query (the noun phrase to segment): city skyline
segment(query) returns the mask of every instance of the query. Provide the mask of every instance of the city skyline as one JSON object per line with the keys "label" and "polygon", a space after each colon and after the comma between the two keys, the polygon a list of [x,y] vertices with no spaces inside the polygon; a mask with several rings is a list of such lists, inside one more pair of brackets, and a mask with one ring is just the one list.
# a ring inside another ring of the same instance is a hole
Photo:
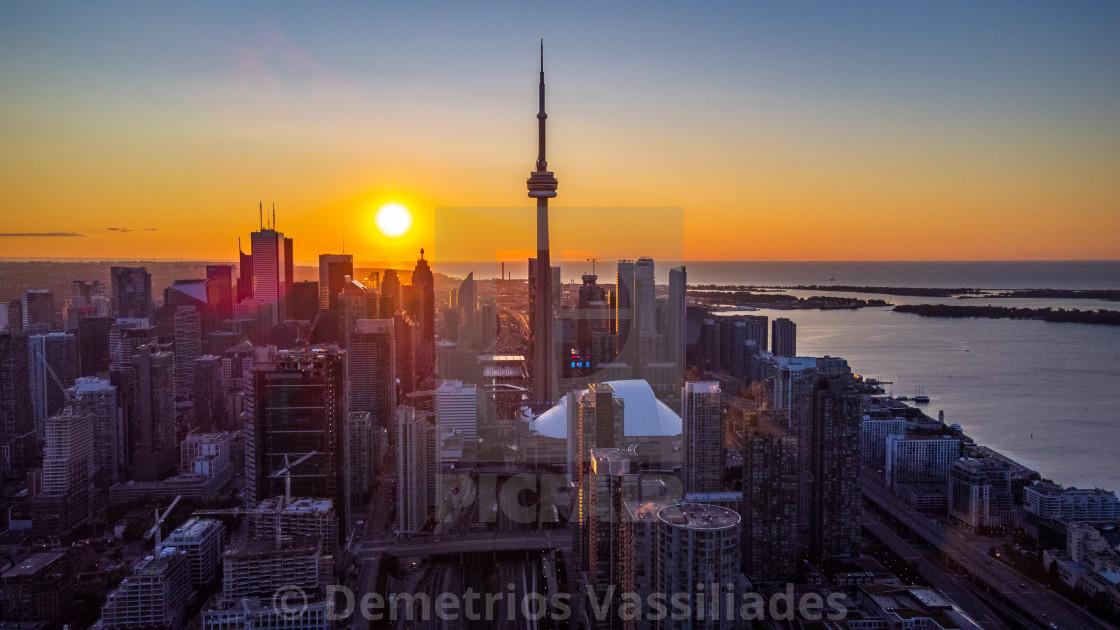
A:
{"label": "city skyline", "polygon": [[[5,133],[0,255],[0,618],[29,630],[545,628],[663,630],[906,628],[976,630],[1058,627],[1120,630],[1120,440],[1113,439],[1120,401],[1120,213],[1117,40],[1120,7],[1100,5],[780,5],[593,7],[431,5],[417,17],[395,6],[241,4],[221,7],[119,4],[98,11],[81,5],[0,5],[0,127]],[[536,163],[528,168],[536,117]]]}
{"label": "city skyline", "polygon": [[[0,120],[8,132],[2,167],[10,175],[0,239],[5,257],[42,257],[47,250],[87,259],[229,259],[237,237],[255,227],[254,205],[276,202],[278,230],[297,236],[300,263],[344,248],[359,260],[411,260],[423,245],[435,261],[439,208],[509,208],[511,225],[532,220],[521,186],[534,104],[530,87],[538,37],[549,43],[555,134],[549,162],[564,173],[564,204],[576,208],[678,207],[683,214],[683,260],[980,260],[1120,258],[1120,218],[1114,210],[1120,187],[1114,180],[1120,147],[1114,111],[1120,83],[1110,29],[1120,15],[1115,6],[1087,3],[1071,7],[1028,5],[1011,10],[989,5],[799,7],[766,5],[686,12],[662,6],[638,15],[621,7],[588,12],[494,7],[482,12],[443,5],[432,20],[396,10],[337,5],[329,11],[248,5],[199,13],[168,5],[127,12],[81,7],[5,6],[0,26],[6,93],[0,100]],[[417,219],[410,233],[386,238],[374,228],[374,211],[392,200],[408,206]]]}

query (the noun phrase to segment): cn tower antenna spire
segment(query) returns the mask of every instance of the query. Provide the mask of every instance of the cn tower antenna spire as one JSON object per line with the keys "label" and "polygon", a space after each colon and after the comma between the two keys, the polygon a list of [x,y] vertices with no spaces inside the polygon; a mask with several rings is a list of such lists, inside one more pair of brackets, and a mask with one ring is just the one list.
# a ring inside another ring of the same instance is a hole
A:
{"label": "cn tower antenna spire", "polygon": [[538,120],[539,142],[539,148],[536,169],[539,172],[547,170],[546,151],[546,100],[545,81],[543,59],[543,37],[540,43],[540,64],[539,87],[539,110],[537,116]]}

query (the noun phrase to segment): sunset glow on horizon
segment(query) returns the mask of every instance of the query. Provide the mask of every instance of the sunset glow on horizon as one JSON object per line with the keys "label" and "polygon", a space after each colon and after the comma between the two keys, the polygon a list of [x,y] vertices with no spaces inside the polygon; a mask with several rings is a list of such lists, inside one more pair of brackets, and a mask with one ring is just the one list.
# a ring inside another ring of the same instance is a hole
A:
{"label": "sunset glow on horizon", "polygon": [[[439,16],[390,6],[334,5],[330,8],[244,4],[230,6],[5,4],[0,9],[0,127],[5,134],[0,156],[0,257],[166,258],[228,260],[236,256],[237,238],[258,227],[257,204],[277,203],[277,229],[292,237],[300,262],[344,246],[359,259],[414,260],[421,246],[434,261],[449,257],[437,247],[440,208],[509,208],[518,223],[534,216],[524,185],[536,155],[536,40],[545,37],[549,86],[549,167],[560,182],[553,208],[681,208],[683,258],[687,260],[955,260],[1120,259],[1120,4],[897,4],[884,2],[858,5],[777,4],[699,8],[662,4],[636,14],[627,7],[440,6]],[[409,209],[412,222],[395,235],[372,216],[390,201]]]}

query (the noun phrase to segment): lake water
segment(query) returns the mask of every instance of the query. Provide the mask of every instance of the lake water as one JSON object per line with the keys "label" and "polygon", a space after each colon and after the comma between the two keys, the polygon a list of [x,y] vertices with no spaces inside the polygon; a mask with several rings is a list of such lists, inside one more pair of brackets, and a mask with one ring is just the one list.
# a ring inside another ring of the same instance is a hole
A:
{"label": "lake water", "polygon": [[[833,284],[873,286],[1010,289],[1017,288],[1100,289],[1120,289],[1120,261],[885,262],[848,262],[690,261],[686,263],[689,285],[710,284],[800,285]],[[434,271],[458,277],[473,271],[476,279],[499,277],[503,267],[493,261],[471,262],[445,262],[436,260],[432,265]],[[560,262],[564,282],[591,272],[591,262],[580,260]],[[595,268],[603,283],[614,283],[615,261],[600,261]],[[528,265],[524,260],[507,262],[503,269],[515,278],[526,278]],[[658,283],[668,283],[668,269],[683,263],[658,259],[655,264]]]}
{"label": "lake water", "polygon": [[934,417],[944,409],[947,423],[958,423],[979,443],[990,446],[1062,484],[1120,490],[1120,327],[1013,320],[928,318],[878,308],[853,311],[797,311],[760,309],[756,314],[790,317],[796,322],[798,355],[846,357],[854,372],[892,382],[893,393],[912,397],[919,386],[932,402],[919,406]]}
{"label": "lake water", "polygon": [[[974,440],[1000,451],[1059,483],[1080,487],[1098,487],[1120,491],[1120,327],[1020,320],[926,318],[881,307],[855,311],[757,310],[757,314],[789,317],[796,322],[798,355],[845,357],[855,373],[890,381],[895,395],[913,396],[919,386],[932,402],[921,406],[931,416],[944,409],[947,423],[959,423]],[[1008,288],[1120,288],[1120,262],[1086,263],[840,263],[714,263],[689,265],[689,283],[780,285],[826,283],[878,286]],[[893,303],[942,303],[1120,309],[1120,303],[1092,300],[964,300],[894,296]],[[888,297],[864,293],[866,298]]]}

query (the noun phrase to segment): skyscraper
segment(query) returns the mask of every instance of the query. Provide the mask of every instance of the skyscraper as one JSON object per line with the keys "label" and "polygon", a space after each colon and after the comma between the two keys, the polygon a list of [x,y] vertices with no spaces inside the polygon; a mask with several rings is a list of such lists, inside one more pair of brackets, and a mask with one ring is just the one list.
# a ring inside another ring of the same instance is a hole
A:
{"label": "skyscraper", "polygon": [[31,333],[34,326],[38,332],[47,332],[54,322],[55,314],[54,296],[50,291],[43,289],[30,289],[23,292],[21,296],[22,312],[22,329]]}
{"label": "skyscraper", "polygon": [[[472,270],[461,283],[458,290],[458,298],[457,309],[462,312],[472,313],[477,307],[477,284],[473,277],[473,272]],[[461,321],[467,321],[467,318],[461,318]]]}
{"label": "skyscraper", "polygon": [[202,340],[202,332],[201,319],[199,312],[195,307],[181,306],[176,308],[174,322],[175,387],[177,396],[184,399],[190,398],[194,391],[194,360],[201,356]]}
{"label": "skyscraper", "polygon": [[[598,277],[594,274],[582,274],[582,284],[579,288],[577,307],[573,314],[575,326],[573,348],[574,352],[565,369],[565,373],[574,376],[588,375],[601,363],[606,363],[614,360],[614,352],[603,352],[604,342],[610,327],[607,291],[597,284]],[[577,365],[570,365],[574,361]]]}
{"label": "skyscraper", "polygon": [[398,477],[396,492],[397,502],[397,533],[402,534],[420,533],[427,522],[434,507],[429,499],[437,470],[435,438],[438,434],[432,423],[431,412],[421,412],[408,405],[401,405],[397,410],[396,444],[397,448],[396,460]]}
{"label": "skyscraper", "polygon": [[396,363],[394,324],[393,319],[358,319],[350,336],[347,351],[349,382],[349,410],[353,412],[364,411],[370,413],[376,427],[389,429],[395,421],[397,368]]}
{"label": "skyscraper", "polygon": [[615,328],[617,336],[618,361],[627,363],[633,368],[637,362],[637,334],[632,331],[634,320],[635,287],[634,283],[635,261],[621,258],[617,263],[615,296],[616,300],[615,314],[616,318]]}
{"label": "skyscraper", "polygon": [[152,318],[154,314],[154,308],[151,284],[151,276],[144,267],[121,267],[115,266],[110,268],[113,315],[118,318]]}
{"label": "skyscraper", "polygon": [[798,534],[799,526],[798,478],[800,462],[797,436],[788,423],[788,415],[780,411],[757,411],[748,415],[745,428],[743,456],[743,498],[740,511],[743,518],[742,540],[743,568],[754,584],[778,583],[795,579],[802,550]]}
{"label": "skyscraper", "polygon": [[0,312],[7,311],[2,320],[0,320],[0,329],[5,329],[9,332],[19,332],[23,331],[23,315],[22,317],[23,308],[21,299],[9,300],[6,304],[1,305]]}
{"label": "skyscraper", "polygon": [[858,555],[860,544],[860,512],[862,497],[860,487],[860,428],[862,417],[862,400],[860,394],[853,388],[850,376],[821,377],[814,392],[811,449],[808,453],[810,506],[809,516],[809,558],[818,563],[840,560],[850,560]]}
{"label": "skyscraper", "polygon": [[416,324],[407,313],[399,312],[393,315],[394,334],[395,370],[398,390],[397,395],[398,401],[408,394],[416,390],[418,386],[416,378],[416,343],[419,332]]}
{"label": "skyscraper", "polygon": [[285,294],[290,292],[294,279],[294,240],[290,237],[283,238],[284,254],[284,261],[285,271],[284,275],[285,289]]}
{"label": "skyscraper", "polygon": [[[740,557],[739,541],[741,521],[740,515],[732,510],[718,506],[692,503],[679,503],[661,509],[658,513],[657,538],[657,592],[669,594],[687,594],[692,612],[684,621],[671,616],[661,627],[674,628],[729,630],[740,626],[743,622],[716,611],[725,598],[713,596],[712,589],[720,594],[733,593],[727,589],[738,584]],[[698,585],[707,586],[701,593]]]}
{"label": "skyscraper", "polygon": [[110,369],[120,371],[130,370],[132,365],[132,358],[137,348],[144,345],[154,344],[158,342],[156,331],[147,318],[140,319],[135,318],[131,319],[118,319],[111,325],[109,335]]}
{"label": "skyscraper", "polygon": [[[747,430],[744,458],[744,511],[750,515],[750,526],[744,536],[781,536],[781,540],[756,539],[743,542],[751,551],[749,570],[757,572],[750,577],[765,580],[787,577],[791,553],[817,563],[850,559],[859,553],[859,527],[862,400],[850,377],[824,359],[801,358],[774,358],[771,363],[773,399],[769,417],[760,419]],[[775,523],[778,519],[795,518],[797,522],[796,533]]]}
{"label": "skyscraper", "polygon": [[27,335],[16,332],[0,332],[0,469],[7,473],[13,469],[22,469],[34,454],[35,438],[28,365],[30,358]]}
{"label": "skyscraper", "polygon": [[782,357],[791,357],[796,356],[796,326],[794,322],[787,318],[775,318],[772,323],[772,355]]}
{"label": "skyscraper", "polygon": [[[44,510],[36,510],[36,527],[59,535],[69,531],[89,518],[94,487],[96,468],[94,449],[94,420],[89,414],[68,409],[48,419],[45,424],[45,439],[42,494],[36,500]],[[44,519],[50,522],[39,522]]]}
{"label": "skyscraper", "polygon": [[253,297],[253,286],[254,282],[253,277],[253,259],[251,253],[247,254],[241,251],[241,243],[239,237],[239,275],[236,290],[236,301],[239,302]]}
{"label": "skyscraper", "polygon": [[195,417],[194,426],[205,432],[210,432],[228,428],[226,420],[226,393],[222,381],[222,358],[215,355],[203,355],[193,361],[193,372],[190,376],[193,382],[193,398]]}
{"label": "skyscraper", "polygon": [[111,317],[89,316],[79,317],[77,331],[79,350],[79,368],[81,376],[95,376],[99,373],[108,372],[111,363],[110,348],[110,331],[115,320]]}
{"label": "skyscraper", "polygon": [[207,283],[206,288],[207,302],[209,306],[211,320],[216,323],[232,317],[233,299],[233,265],[207,265],[206,270]]}
{"label": "skyscraper", "polygon": [[71,387],[79,374],[77,338],[74,334],[57,332],[44,335],[31,335],[28,340],[30,356],[29,361],[30,385],[36,432],[40,439],[44,439],[44,423],[47,418],[60,412],[66,404],[66,388]]}
{"label": "skyscraper", "polygon": [[137,349],[132,358],[131,390],[132,394],[132,414],[130,430],[132,441],[133,478],[138,481],[156,481],[174,473],[177,464],[178,444],[176,439],[175,378],[175,368],[173,352],[159,351],[155,346],[146,345]]}
{"label": "skyscraper", "polygon": [[580,568],[589,568],[591,551],[587,531],[591,514],[591,466],[593,449],[606,449],[622,447],[625,433],[625,402],[608,383],[591,384],[586,392],[568,394],[573,398],[568,435],[573,439],[569,439],[569,475],[574,485],[576,493],[572,517],[574,544]]}
{"label": "skyscraper", "polygon": [[83,377],[76,380],[74,390],[76,409],[90,417],[92,425],[94,462],[95,466],[94,481],[97,488],[106,490],[119,479],[119,470],[124,460],[122,452],[123,444],[119,429],[120,417],[117,388],[110,384],[109,380],[93,377]]}
{"label": "skyscraper", "polygon": [[641,257],[634,263],[634,325],[640,336],[647,337],[656,334],[656,308],[655,263],[653,259],[646,257]]}
{"label": "skyscraper", "polygon": [[275,230],[275,211],[273,211],[273,222],[266,228],[262,225],[261,229],[251,233],[251,243],[253,262],[253,299],[267,305],[270,310],[270,321],[273,326],[285,320],[284,301],[288,285],[287,273],[290,267],[286,257],[289,249],[286,245],[284,234]]}
{"label": "skyscraper", "polygon": [[287,316],[288,320],[295,320],[305,322],[313,322],[320,309],[320,288],[318,282],[310,281],[294,282],[289,289],[286,302]]}
{"label": "skyscraper", "polygon": [[344,451],[343,438],[345,402],[344,364],[346,352],[335,346],[294,350],[258,349],[253,371],[253,415],[247,427],[246,462],[246,485],[249,501],[253,502],[285,494],[285,479],[271,476],[285,466],[285,455],[292,461],[312,451],[318,453],[300,464],[291,477],[292,496],[331,498],[338,505],[344,505]]}
{"label": "skyscraper", "polygon": [[420,335],[417,354],[417,369],[418,377],[422,380],[430,378],[434,372],[435,342],[435,308],[434,279],[428,262],[424,257],[424,249],[420,249],[420,257],[416,263],[412,276],[412,283],[415,304],[409,306],[410,310],[416,311],[411,313],[419,328]]}
{"label": "skyscraper", "polygon": [[436,390],[435,397],[435,408],[436,420],[441,430],[451,430],[459,432],[463,437],[465,447],[470,444],[471,454],[478,435],[479,410],[480,402],[478,386],[472,385],[465,385],[461,381],[448,381],[443,382]]}
{"label": "skyscraper", "polygon": [[401,293],[401,285],[396,269],[386,269],[381,284],[381,293],[379,307],[379,314],[384,318],[389,318],[398,310],[402,308]]}
{"label": "skyscraper", "polygon": [[687,275],[685,266],[671,268],[669,274],[669,298],[666,337],[666,358],[676,366],[676,370],[681,373],[682,381],[685,364],[686,338],[686,307]]}
{"label": "skyscraper", "polygon": [[555,361],[553,355],[553,324],[552,283],[548,220],[548,199],[555,197],[558,183],[552,172],[547,170],[546,151],[546,134],[545,87],[543,63],[543,40],[541,46],[541,64],[539,85],[538,142],[539,149],[535,170],[527,180],[528,196],[537,200],[537,250],[536,263],[538,271],[533,299],[534,311],[534,325],[531,331],[533,350],[533,400],[538,403],[554,403],[557,397],[556,386]]}
{"label": "skyscraper", "polygon": [[364,497],[370,490],[376,468],[376,460],[377,437],[381,435],[370,412],[366,411],[350,411],[347,417],[346,462],[347,506],[352,499]]}
{"label": "skyscraper", "polygon": [[[589,503],[587,533],[588,566],[584,568],[589,582],[600,596],[613,588],[622,592],[633,592],[633,575],[627,575],[629,567],[623,558],[632,546],[632,530],[622,523],[620,516],[623,512],[625,502],[638,499],[640,494],[639,474],[631,471],[627,451],[615,448],[596,448],[591,451],[591,467],[589,473]],[[616,610],[619,603],[616,597],[609,613],[602,618],[592,620],[593,627],[607,630],[628,627]]]}
{"label": "skyscraper", "polygon": [[319,309],[324,310],[331,309],[348,276],[352,277],[354,275],[352,255],[346,254],[320,254],[318,266],[319,278]]}
{"label": "skyscraper", "polygon": [[683,457],[682,480],[686,492],[705,493],[723,491],[723,431],[720,383],[714,381],[704,382],[689,382],[685,384],[682,397],[683,443],[684,452]]}

